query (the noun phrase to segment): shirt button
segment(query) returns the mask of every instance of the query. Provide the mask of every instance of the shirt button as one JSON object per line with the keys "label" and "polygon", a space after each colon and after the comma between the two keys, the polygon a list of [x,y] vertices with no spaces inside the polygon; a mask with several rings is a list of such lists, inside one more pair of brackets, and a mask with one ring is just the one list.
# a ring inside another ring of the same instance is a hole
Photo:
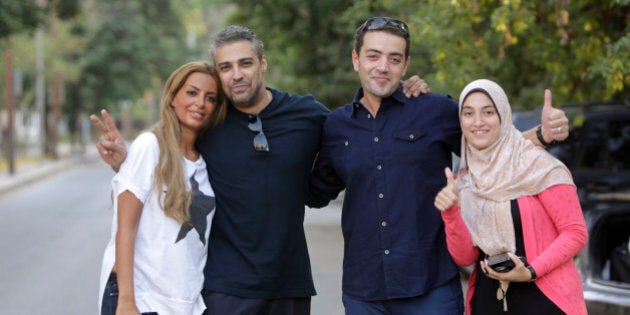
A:
{"label": "shirt button", "polygon": [[378,197],[381,199],[385,196],[384,195],[383,193],[379,193]]}
{"label": "shirt button", "polygon": [[387,222],[386,221],[382,221],[381,224],[383,227],[387,226]]}
{"label": "shirt button", "polygon": [[347,141],[345,141],[344,145],[347,146],[349,145],[349,142]]}
{"label": "shirt button", "polygon": [[410,134],[409,137],[410,139],[414,139],[416,137],[412,134]]}
{"label": "shirt button", "polygon": [[377,170],[381,170],[382,168],[382,166],[381,165],[377,165]]}
{"label": "shirt button", "polygon": [[370,119],[371,118],[371,114],[367,114],[367,118]]}
{"label": "shirt button", "polygon": [[389,255],[390,251],[389,250],[385,250],[384,253],[385,255]]}
{"label": "shirt button", "polygon": [[378,142],[379,140],[379,138],[378,137],[374,137],[374,142]]}

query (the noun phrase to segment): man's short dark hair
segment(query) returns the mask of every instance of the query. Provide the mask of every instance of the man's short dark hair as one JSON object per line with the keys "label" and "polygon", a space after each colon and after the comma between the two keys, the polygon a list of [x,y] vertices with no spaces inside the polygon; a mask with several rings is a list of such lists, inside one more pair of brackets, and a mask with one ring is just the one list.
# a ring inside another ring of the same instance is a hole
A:
{"label": "man's short dark hair", "polygon": [[213,60],[215,60],[217,47],[243,40],[249,41],[259,60],[262,60],[264,53],[264,45],[262,41],[253,31],[245,27],[237,25],[232,25],[215,33],[209,49],[210,54]]}
{"label": "man's short dark hair", "polygon": [[357,28],[355,34],[354,49],[358,55],[363,45],[365,33],[373,31],[381,31],[404,38],[406,42],[405,54],[405,58],[409,58],[410,44],[410,35],[408,27],[404,22],[388,17],[373,17],[366,21]]}

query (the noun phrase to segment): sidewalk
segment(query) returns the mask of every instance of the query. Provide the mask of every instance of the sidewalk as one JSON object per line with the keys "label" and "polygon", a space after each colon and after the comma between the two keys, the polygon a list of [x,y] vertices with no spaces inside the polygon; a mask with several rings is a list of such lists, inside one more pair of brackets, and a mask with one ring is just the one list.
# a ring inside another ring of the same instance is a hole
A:
{"label": "sidewalk", "polygon": [[15,172],[13,175],[9,174],[7,169],[3,169],[0,175],[0,196],[12,190],[32,183],[43,178],[57,173],[67,169],[74,165],[81,164],[98,159],[98,154],[94,146],[88,146],[85,153],[72,152],[69,147],[63,146],[59,148],[59,158],[55,160],[47,159],[40,160],[30,157],[16,158]]}

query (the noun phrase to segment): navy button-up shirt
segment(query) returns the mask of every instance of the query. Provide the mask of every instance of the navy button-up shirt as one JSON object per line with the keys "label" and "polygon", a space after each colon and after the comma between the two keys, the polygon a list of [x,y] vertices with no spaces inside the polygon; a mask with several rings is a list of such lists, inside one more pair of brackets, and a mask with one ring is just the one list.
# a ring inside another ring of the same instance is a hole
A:
{"label": "navy button-up shirt", "polygon": [[322,146],[313,171],[307,204],[312,207],[322,207],[346,188],[342,216],[342,229],[344,237],[343,290],[346,295],[365,301],[370,301],[420,296],[458,276],[458,271],[447,250],[443,223],[439,212],[433,205],[435,195],[447,184],[443,169],[452,165],[452,153],[459,155],[461,133],[458,117],[458,105],[450,97],[433,93],[407,99],[399,88],[392,96],[384,99],[376,116],[371,115],[359,102],[363,95],[363,90],[359,89],[352,103],[331,112],[325,123]]}

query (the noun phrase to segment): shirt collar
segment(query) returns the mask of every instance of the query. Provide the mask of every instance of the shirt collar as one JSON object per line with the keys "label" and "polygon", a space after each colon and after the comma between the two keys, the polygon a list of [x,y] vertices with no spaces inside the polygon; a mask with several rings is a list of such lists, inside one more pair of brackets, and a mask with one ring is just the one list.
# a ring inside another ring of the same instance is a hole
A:
{"label": "shirt collar", "polygon": [[[381,106],[385,105],[390,106],[396,104],[400,105],[404,105],[407,99],[405,95],[402,90],[400,85],[394,92],[393,94],[388,97],[382,99],[382,103]],[[352,115],[354,116],[358,110],[362,107],[360,101],[364,94],[362,86],[360,87],[355,94],[352,103]]]}

